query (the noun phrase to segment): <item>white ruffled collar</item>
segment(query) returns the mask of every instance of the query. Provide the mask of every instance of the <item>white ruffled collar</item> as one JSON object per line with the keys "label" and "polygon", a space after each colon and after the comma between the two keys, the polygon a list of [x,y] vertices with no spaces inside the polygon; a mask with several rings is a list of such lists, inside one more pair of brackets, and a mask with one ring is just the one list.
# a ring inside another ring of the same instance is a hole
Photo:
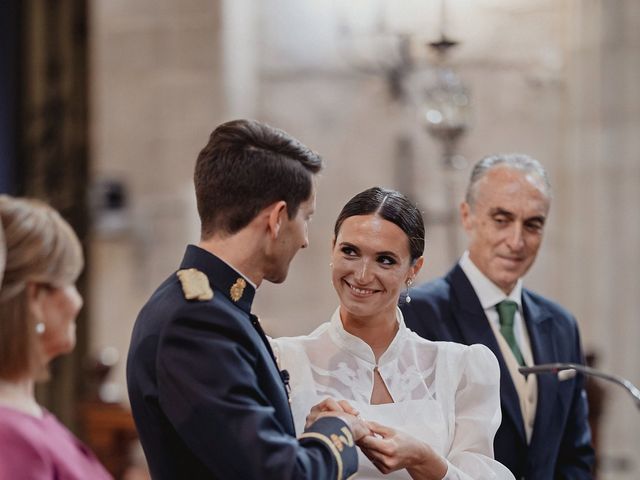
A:
{"label": "white ruffled collar", "polygon": [[380,357],[376,364],[374,352],[368,344],[357,336],[353,335],[345,330],[340,315],[340,308],[338,307],[333,314],[330,321],[329,330],[329,334],[338,347],[352,354],[373,366],[381,366],[396,359],[402,350],[402,346],[409,333],[404,322],[403,316],[399,308],[396,307],[396,317],[398,324],[398,330],[394,338],[385,352]]}

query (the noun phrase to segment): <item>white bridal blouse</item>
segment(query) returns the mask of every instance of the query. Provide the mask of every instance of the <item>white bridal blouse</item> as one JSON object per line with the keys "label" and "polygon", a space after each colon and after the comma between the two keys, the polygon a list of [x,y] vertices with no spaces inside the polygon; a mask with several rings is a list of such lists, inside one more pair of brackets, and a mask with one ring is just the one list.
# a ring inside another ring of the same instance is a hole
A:
{"label": "white bridal blouse", "polygon": [[[447,480],[514,479],[508,469],[493,459],[493,439],[501,420],[499,393],[499,366],[493,353],[483,345],[466,346],[449,342],[434,342],[426,340],[406,328],[401,312],[397,310],[399,329],[394,339],[377,364],[372,350],[362,339],[345,332],[337,309],[329,322],[321,325],[308,336],[279,338],[271,341],[280,366],[290,373],[291,403],[297,434],[301,433],[310,408],[327,397],[347,400],[359,411],[362,417],[405,432],[428,444],[448,462]],[[411,479],[406,469],[383,476],[360,450],[358,479],[384,478],[393,479]],[[370,405],[373,384],[373,372],[377,368],[395,403]]]}

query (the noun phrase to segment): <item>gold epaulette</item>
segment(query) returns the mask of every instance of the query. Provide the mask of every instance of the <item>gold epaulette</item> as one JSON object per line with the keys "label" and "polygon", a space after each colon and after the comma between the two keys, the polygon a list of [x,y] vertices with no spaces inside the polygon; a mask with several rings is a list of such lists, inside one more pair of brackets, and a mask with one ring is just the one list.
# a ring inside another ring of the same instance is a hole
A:
{"label": "gold epaulette", "polygon": [[194,268],[180,270],[176,273],[181,283],[185,299],[190,300],[207,301],[213,299],[214,293],[210,286],[208,278],[204,273]]}

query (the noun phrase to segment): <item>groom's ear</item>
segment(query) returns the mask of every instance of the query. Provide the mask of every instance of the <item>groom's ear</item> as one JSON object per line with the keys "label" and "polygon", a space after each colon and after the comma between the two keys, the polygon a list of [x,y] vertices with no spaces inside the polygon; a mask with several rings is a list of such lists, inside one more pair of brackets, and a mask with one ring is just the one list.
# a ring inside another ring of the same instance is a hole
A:
{"label": "groom's ear", "polygon": [[277,239],[286,215],[287,215],[287,203],[283,200],[276,202],[265,209],[267,217],[267,222],[266,226],[269,234],[272,239]]}

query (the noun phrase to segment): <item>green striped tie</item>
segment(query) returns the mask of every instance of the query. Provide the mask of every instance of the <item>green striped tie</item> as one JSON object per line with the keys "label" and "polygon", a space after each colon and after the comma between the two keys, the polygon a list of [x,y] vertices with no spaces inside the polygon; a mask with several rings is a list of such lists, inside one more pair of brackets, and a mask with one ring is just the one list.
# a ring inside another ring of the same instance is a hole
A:
{"label": "green striped tie", "polygon": [[500,331],[502,335],[507,342],[520,366],[524,366],[525,365],[523,357],[516,340],[513,327],[515,314],[517,310],[517,303],[510,300],[505,300],[499,303],[496,306],[499,316],[500,326]]}

